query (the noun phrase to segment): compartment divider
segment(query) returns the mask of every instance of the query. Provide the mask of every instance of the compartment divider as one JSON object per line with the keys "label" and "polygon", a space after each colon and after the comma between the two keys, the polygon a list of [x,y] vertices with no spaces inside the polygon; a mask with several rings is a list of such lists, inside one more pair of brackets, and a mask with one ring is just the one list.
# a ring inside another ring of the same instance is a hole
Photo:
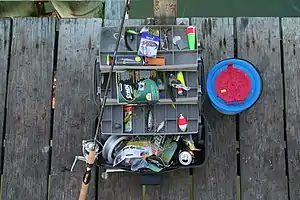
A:
{"label": "compartment divider", "polygon": [[[177,124],[178,116],[179,116],[178,113],[178,109],[180,106],[181,105],[176,105],[175,114],[175,130],[178,130]],[[177,96],[177,90],[176,92],[176,98]]]}
{"label": "compartment divider", "polygon": [[165,95],[164,94],[165,98],[170,98],[167,93],[169,92],[167,92],[168,88],[168,84],[167,75],[168,72],[163,72],[164,85],[165,87],[164,93]]}
{"label": "compartment divider", "polygon": [[[138,52],[140,40],[140,36],[138,35],[136,36],[137,40],[136,38],[136,45],[135,43],[136,46],[134,50],[136,50]],[[137,30],[135,31],[139,33],[142,27],[141,26],[140,30],[138,26],[134,26],[134,29]]]}
{"label": "compartment divider", "polygon": [[[189,72],[183,72],[183,74],[186,86],[189,86],[189,79],[188,78]],[[189,97],[189,92],[188,93],[187,91],[186,96]]]}
{"label": "compartment divider", "polygon": [[160,42],[159,40],[160,44],[159,42],[160,46],[159,44],[160,48],[157,50],[163,50],[161,46],[161,39],[163,35],[162,32],[162,27],[161,26],[157,27],[159,28]]}
{"label": "compartment divider", "polygon": [[119,106],[121,107],[121,120],[122,118],[121,123],[121,130],[123,134],[124,131],[124,127],[125,129],[124,122],[124,112],[123,105]]}
{"label": "compartment divider", "polygon": [[147,131],[146,127],[147,128],[145,125],[147,124],[147,122],[148,118],[147,120],[147,114],[148,110],[147,106],[143,106],[142,109],[143,115],[142,115],[144,119],[144,124],[143,133],[146,133]]}
{"label": "compartment divider", "polygon": [[167,105],[164,105],[164,110],[165,114],[164,119],[165,117],[165,122],[164,133],[166,133],[168,129],[168,124],[167,121],[168,119],[167,115],[168,117],[167,109]]}
{"label": "compartment divider", "polygon": [[133,135],[135,132],[144,133],[145,131],[144,126],[140,126],[140,124],[144,122],[143,117],[144,119],[145,114],[144,110],[142,106],[134,106],[133,109],[133,117],[132,115],[133,123]]}
{"label": "compartment divider", "polygon": [[175,45],[173,44],[174,32],[174,26],[172,26],[171,29],[171,37],[172,35],[171,44],[171,48],[173,55],[173,64],[174,62],[174,55]]}

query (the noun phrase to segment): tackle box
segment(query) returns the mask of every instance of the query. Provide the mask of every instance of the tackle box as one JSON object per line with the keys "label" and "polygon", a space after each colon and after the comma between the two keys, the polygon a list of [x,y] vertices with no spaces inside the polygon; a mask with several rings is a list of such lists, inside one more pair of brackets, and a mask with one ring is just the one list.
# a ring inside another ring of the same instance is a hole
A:
{"label": "tackle box", "polygon": [[[120,65],[116,64],[114,69],[101,124],[100,153],[97,158],[97,165],[109,169],[120,169],[128,171],[132,171],[130,165],[123,165],[113,166],[112,161],[119,152],[108,145],[105,144],[111,137],[115,148],[121,144],[115,145],[119,142],[124,146],[123,138],[125,142],[144,140],[150,141],[154,138],[162,138],[177,142],[176,150],[173,152],[173,156],[167,167],[163,167],[159,172],[155,172],[147,167],[134,171],[140,173],[160,173],[181,168],[199,167],[206,161],[211,143],[211,137],[209,137],[205,119],[202,114],[203,90],[204,90],[203,71],[203,61],[200,54],[201,53],[197,44],[195,50],[189,50],[186,31],[188,26],[182,25],[141,25],[139,26],[125,26],[125,30],[132,30],[138,33],[143,28],[159,30],[160,38],[159,48],[157,52],[157,56],[164,57],[165,66],[159,66]],[[132,104],[131,125],[132,131],[128,132],[124,131],[124,119],[125,115],[124,110],[124,105],[118,102],[117,74],[129,72],[137,73],[150,73],[154,72],[162,80],[161,84],[162,88],[159,92],[159,100],[151,104],[143,103]],[[110,67],[109,62],[109,56],[113,55],[117,39],[119,27],[103,27],[101,35],[100,52],[100,80],[98,84],[101,89],[100,96],[103,98]],[[132,35],[127,39],[122,34],[118,51],[118,55],[127,56],[137,56],[140,42],[140,34],[136,35]],[[180,138],[185,138],[190,137],[198,150],[193,156],[193,160],[192,164],[184,165],[178,162],[179,153],[183,151],[181,148],[186,148]],[[182,71],[185,82],[185,85],[190,87],[190,90],[184,91],[184,95],[179,95],[176,88],[171,99],[170,87],[168,87],[168,80],[170,73],[175,74]],[[177,123],[181,113],[188,120],[188,127],[184,133],[179,129]],[[148,126],[148,113],[150,109],[153,117],[153,129],[149,131]],[[164,127],[157,133],[156,128],[164,121]],[[173,43],[175,36],[180,39],[179,43]],[[171,101],[175,97],[176,101]]]}

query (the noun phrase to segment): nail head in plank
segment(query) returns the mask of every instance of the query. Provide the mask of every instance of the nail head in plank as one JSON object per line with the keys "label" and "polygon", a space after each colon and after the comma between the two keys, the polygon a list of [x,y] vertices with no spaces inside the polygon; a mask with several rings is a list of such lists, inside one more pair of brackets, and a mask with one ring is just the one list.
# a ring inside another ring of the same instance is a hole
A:
{"label": "nail head in plank", "polygon": [[237,32],[238,56],[252,62],[260,72],[263,80],[263,91],[261,97],[253,107],[246,111],[240,114],[240,146],[241,168],[241,199],[274,199],[283,200],[287,199],[287,185],[285,173],[284,127],[283,116],[283,92],[281,68],[280,39],[280,35],[279,18],[237,18]]}
{"label": "nail head in plank", "polygon": [[[60,20],[60,25],[58,43],[57,73],[56,74],[57,83],[56,90],[56,106],[54,114],[53,135],[52,165],[51,168],[51,186],[50,193],[51,199],[62,199],[65,193],[71,194],[75,196],[68,196],[68,199],[74,199],[78,198],[82,179],[83,174],[85,170],[85,163],[79,161],[75,167],[73,174],[68,172],[62,172],[62,168],[70,168],[76,155],[82,155],[82,148],[81,144],[83,139],[92,139],[94,135],[97,107],[94,101],[93,85],[94,71],[94,64],[98,51],[100,39],[102,19],[94,19],[64,19]],[[91,180],[88,193],[89,198],[94,198],[95,192],[95,182]],[[61,176],[64,178],[59,178],[55,176]],[[77,178],[72,179],[75,175]],[[68,181],[71,179],[75,181]]]}
{"label": "nail head in plank", "polygon": [[[8,18],[0,18],[0,61],[1,59],[0,66],[0,142],[1,140],[0,149],[0,155],[2,156],[3,153],[2,148],[2,141],[5,133],[3,131],[4,126],[5,110],[6,104],[5,106],[6,99],[6,95],[7,77],[7,73],[9,61],[9,57],[11,38],[10,39],[11,29],[11,20]],[[2,158],[0,161],[0,166],[4,166],[2,164]]]}
{"label": "nail head in plank", "polygon": [[[217,111],[210,105],[209,101],[205,101],[204,107],[204,114],[209,125],[208,130],[212,135],[213,146],[209,153],[209,158],[202,168],[193,168],[193,186],[194,198],[195,200],[206,199],[216,199],[229,200],[236,199],[236,174],[237,170],[236,157],[236,125],[234,116],[227,116],[222,114]],[[197,36],[205,50],[202,51],[206,74],[219,61],[228,57],[234,57],[234,40],[233,36],[234,32],[233,18],[192,18],[192,24],[197,26]]]}
{"label": "nail head in plank", "polygon": [[13,26],[9,76],[7,114],[4,163],[2,199],[47,199],[47,186],[48,174],[50,129],[51,123],[51,99],[52,81],[53,51],[55,36],[55,20],[52,18],[13,18]]}
{"label": "nail head in plank", "polygon": [[300,195],[300,158],[299,154],[300,150],[300,126],[299,122],[300,116],[300,108],[299,104],[300,98],[300,88],[299,83],[300,71],[299,67],[300,65],[300,44],[299,40],[300,36],[299,32],[300,22],[300,18],[282,18],[283,51],[284,65],[285,98],[286,114],[287,153],[288,158],[288,167],[290,198],[290,200],[294,200],[299,199]]}

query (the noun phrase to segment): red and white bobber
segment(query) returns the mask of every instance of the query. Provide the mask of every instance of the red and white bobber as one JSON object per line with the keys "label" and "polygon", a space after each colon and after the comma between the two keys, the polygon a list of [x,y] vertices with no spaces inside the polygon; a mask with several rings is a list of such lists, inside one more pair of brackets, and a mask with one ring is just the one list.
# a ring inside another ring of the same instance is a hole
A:
{"label": "red and white bobber", "polygon": [[183,89],[181,88],[177,88],[178,95],[182,96],[183,94]]}
{"label": "red and white bobber", "polygon": [[177,122],[178,124],[179,129],[183,132],[185,132],[187,129],[188,122],[186,118],[181,114],[180,115]]}

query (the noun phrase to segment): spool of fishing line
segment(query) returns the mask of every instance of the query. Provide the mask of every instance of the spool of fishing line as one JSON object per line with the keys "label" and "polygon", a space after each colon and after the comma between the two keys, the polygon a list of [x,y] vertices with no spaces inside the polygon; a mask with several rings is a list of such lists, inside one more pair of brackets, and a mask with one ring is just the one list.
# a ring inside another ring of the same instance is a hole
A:
{"label": "spool of fishing line", "polygon": [[224,114],[231,115],[237,114],[243,111],[248,109],[256,103],[260,96],[262,88],[262,81],[260,76],[254,65],[247,61],[242,59],[233,58],[229,58],[220,61],[211,69],[208,75],[207,79],[206,88],[208,96],[210,99],[213,106],[220,112]]}
{"label": "spool of fishing line", "polygon": [[114,160],[114,156],[116,152],[117,152],[124,147],[126,143],[130,138],[129,136],[123,136],[113,135],[109,137],[105,143],[102,150],[102,155],[105,160],[107,160],[108,163],[112,164]]}

